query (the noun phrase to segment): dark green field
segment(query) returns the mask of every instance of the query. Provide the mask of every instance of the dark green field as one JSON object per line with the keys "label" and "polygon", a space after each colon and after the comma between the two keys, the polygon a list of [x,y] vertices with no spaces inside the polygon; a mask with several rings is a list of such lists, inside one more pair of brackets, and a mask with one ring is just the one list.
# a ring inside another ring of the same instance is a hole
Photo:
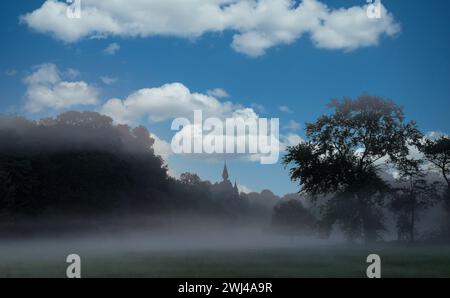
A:
{"label": "dark green field", "polygon": [[[129,250],[128,252],[112,251],[104,253],[92,252],[86,249],[79,250],[82,260],[82,277],[192,277],[261,277],[365,277],[367,255],[373,253],[380,254],[382,261],[382,277],[450,277],[450,246],[423,246],[409,247],[389,245],[371,248],[342,245],[331,246],[254,249],[223,249],[205,250],[199,249],[179,250],[175,249],[165,250]],[[1,248],[0,253],[0,277],[65,277],[66,266],[65,257],[73,251],[62,249],[54,249],[52,254],[46,249],[30,245],[28,247],[19,249],[15,253],[13,247]]]}

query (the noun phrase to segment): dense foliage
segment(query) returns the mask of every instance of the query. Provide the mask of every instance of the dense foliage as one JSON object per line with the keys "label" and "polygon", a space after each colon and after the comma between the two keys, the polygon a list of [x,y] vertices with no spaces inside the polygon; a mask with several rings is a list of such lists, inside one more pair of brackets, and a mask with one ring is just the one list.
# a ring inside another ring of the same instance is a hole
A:
{"label": "dense foliage", "polygon": [[[402,109],[392,102],[376,96],[363,95],[355,99],[333,100],[329,106],[333,109],[333,113],[321,116],[314,122],[306,125],[307,141],[288,148],[284,161],[285,166],[290,166],[291,179],[300,183],[302,192],[315,198],[328,197],[322,208],[321,228],[329,232],[334,224],[338,224],[350,239],[363,238],[367,241],[375,241],[385,229],[384,209],[387,198],[393,198],[392,209],[398,216],[398,227],[403,229],[406,221],[411,241],[414,241],[414,229],[418,211],[427,209],[434,201],[432,192],[437,193],[437,186],[430,187],[422,178],[422,162],[411,157],[414,148],[418,150],[441,171],[448,184],[448,150],[445,146],[445,141],[432,142],[426,141],[414,122],[406,122]],[[409,187],[397,188],[383,177],[389,168],[395,168],[400,174],[400,180],[407,179]]]}

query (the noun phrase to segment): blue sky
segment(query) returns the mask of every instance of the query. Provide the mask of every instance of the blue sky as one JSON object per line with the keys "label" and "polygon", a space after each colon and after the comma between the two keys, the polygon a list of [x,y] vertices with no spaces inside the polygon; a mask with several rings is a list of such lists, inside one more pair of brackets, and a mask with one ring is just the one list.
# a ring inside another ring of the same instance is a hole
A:
{"label": "blue sky", "polygon": [[[364,92],[388,98],[403,106],[408,119],[416,120],[422,130],[448,132],[450,124],[450,20],[448,16],[450,5],[449,1],[387,0],[382,2],[401,29],[393,35],[380,33],[378,44],[357,46],[351,49],[337,46],[320,46],[306,34],[287,43],[276,41],[257,55],[251,52],[253,39],[239,48],[233,41],[236,35],[236,29],[214,30],[208,28],[198,36],[179,37],[176,30],[182,30],[174,24],[175,33],[134,36],[126,33],[114,34],[105,29],[101,38],[93,38],[89,31],[74,40],[65,40],[61,31],[42,30],[48,25],[29,21],[19,21],[20,17],[41,8],[44,1],[4,1],[0,14],[2,44],[0,48],[0,111],[5,114],[20,114],[35,118],[71,109],[90,110],[101,110],[101,105],[112,98],[124,99],[134,92],[143,88],[158,88],[165,84],[180,82],[192,92],[206,94],[209,89],[222,88],[230,95],[225,98],[216,98],[219,102],[229,101],[234,104],[253,109],[261,117],[280,117],[282,134],[296,134],[303,136],[302,125],[327,112],[325,105],[331,98],[355,97]],[[63,82],[84,82],[95,91],[96,105],[78,105],[54,108],[45,107],[35,112],[25,108],[30,84],[24,79],[37,70],[36,66],[47,63],[56,66]],[[232,179],[252,190],[270,189],[279,194],[297,191],[298,187],[289,180],[287,171],[279,164],[267,165],[241,160],[229,160],[229,168]],[[220,179],[222,160],[209,161],[170,155],[168,163],[175,174],[187,171],[197,172],[202,178],[215,181]],[[170,129],[170,120],[152,122],[143,117],[135,122],[147,126],[152,133],[169,142],[174,133]],[[332,9],[364,5],[365,1],[324,1]],[[120,48],[112,55],[105,52],[106,47],[116,42]],[[301,129],[285,128],[291,120],[301,124]],[[108,84],[102,82],[101,77],[115,78],[115,82]],[[288,106],[291,112],[280,112],[280,106]],[[80,74],[68,73],[67,69],[76,69]]]}

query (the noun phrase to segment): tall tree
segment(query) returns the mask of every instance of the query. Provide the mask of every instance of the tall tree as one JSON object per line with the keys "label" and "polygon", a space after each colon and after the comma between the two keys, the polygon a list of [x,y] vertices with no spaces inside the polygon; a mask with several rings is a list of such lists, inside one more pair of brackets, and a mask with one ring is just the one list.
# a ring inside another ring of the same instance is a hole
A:
{"label": "tall tree", "polygon": [[428,139],[423,142],[419,146],[420,151],[424,154],[425,157],[442,176],[445,181],[447,185],[447,189],[445,193],[445,201],[448,211],[450,211],[450,137],[444,136],[436,140],[432,140]]}
{"label": "tall tree", "polygon": [[416,225],[419,220],[420,212],[429,209],[438,199],[437,188],[435,183],[431,183],[426,180],[426,173],[423,168],[424,160],[405,156],[396,161],[399,172],[398,182],[402,185],[394,189],[392,199],[390,206],[396,215],[397,219],[398,239],[402,239],[406,233],[410,242],[415,242]]}
{"label": "tall tree", "polygon": [[[378,194],[389,187],[379,176],[379,165],[408,153],[408,141],[419,139],[421,135],[414,122],[405,123],[404,116],[402,109],[392,102],[376,96],[363,95],[354,100],[348,99],[332,101],[328,106],[334,109],[334,113],[321,116],[313,123],[306,123],[306,134],[308,141],[288,148],[283,161],[286,166],[293,165],[289,172],[292,180],[299,181],[303,192],[309,193],[314,197],[333,194],[335,200],[329,201],[328,209],[332,214],[341,204],[335,204],[344,200],[351,200],[353,209],[351,216],[354,230],[360,225],[360,236],[367,241],[375,240],[378,232],[382,227],[381,222],[382,218],[377,207],[383,204],[383,197]],[[340,213],[334,212],[338,221]]]}
{"label": "tall tree", "polygon": [[[450,213],[450,138],[447,136],[443,136],[435,140],[427,139],[419,145],[419,149],[424,155],[427,160],[431,163],[435,170],[439,172],[442,176],[446,183],[446,188],[443,192],[443,197],[444,205],[449,215]],[[450,218],[448,215],[445,223],[444,223],[442,231],[442,235],[448,239],[450,238]]]}

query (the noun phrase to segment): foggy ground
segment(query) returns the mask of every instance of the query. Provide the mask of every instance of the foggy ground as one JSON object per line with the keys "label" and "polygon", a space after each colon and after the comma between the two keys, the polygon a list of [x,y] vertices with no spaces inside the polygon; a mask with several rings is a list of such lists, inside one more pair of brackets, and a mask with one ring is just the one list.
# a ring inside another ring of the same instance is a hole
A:
{"label": "foggy ground", "polygon": [[263,230],[250,226],[244,227],[220,226],[215,223],[203,223],[203,225],[176,225],[148,231],[142,229],[100,232],[93,234],[78,234],[3,240],[0,243],[0,277],[65,277],[67,255],[74,253],[81,255],[82,277],[270,277],[365,277],[367,255],[374,253],[381,255],[383,276],[404,277],[450,277],[450,246],[420,246],[408,247],[391,244],[378,245],[371,247],[360,245],[349,245],[341,239],[322,240],[312,237],[294,237],[275,235]]}

